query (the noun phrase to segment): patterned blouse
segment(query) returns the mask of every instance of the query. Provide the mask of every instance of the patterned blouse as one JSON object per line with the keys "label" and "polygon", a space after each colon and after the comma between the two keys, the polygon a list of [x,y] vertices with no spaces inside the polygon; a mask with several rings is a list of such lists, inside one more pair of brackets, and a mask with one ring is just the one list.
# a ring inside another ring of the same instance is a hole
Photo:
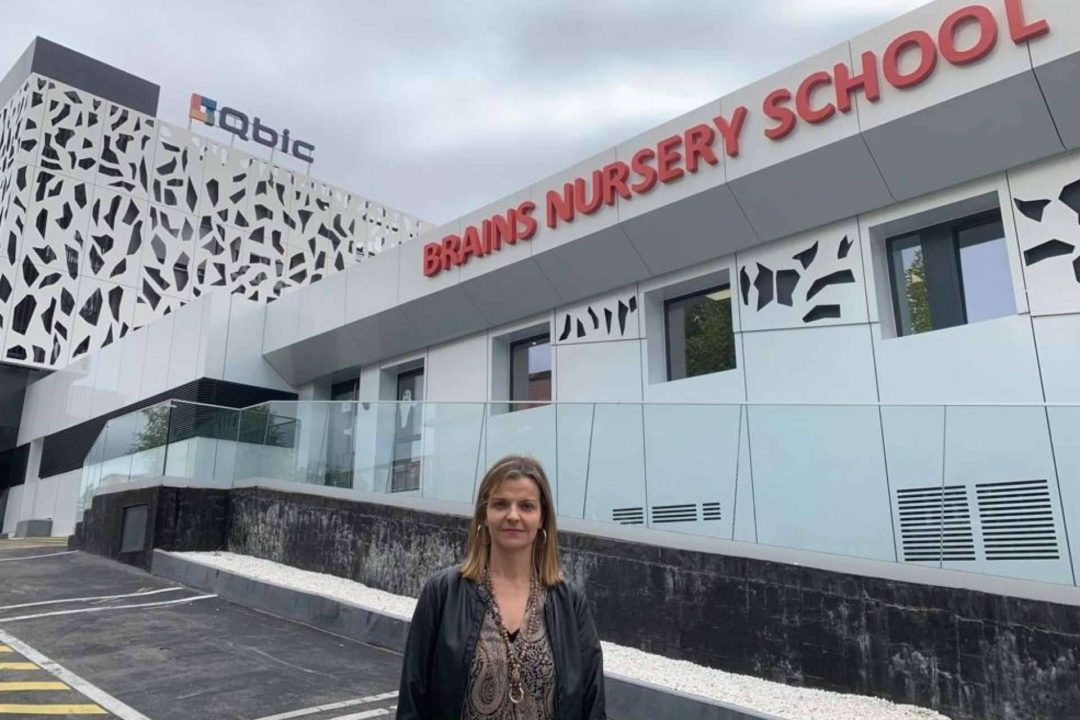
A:
{"label": "patterned blouse", "polygon": [[485,613],[470,674],[462,720],[555,720],[555,673],[554,660],[544,620],[545,591],[537,592],[529,604],[521,628],[511,636],[511,641],[521,659],[521,670],[525,693],[521,702],[515,706],[509,699],[510,692],[507,650],[502,633],[497,623],[501,622],[495,602],[485,584],[480,583],[480,592],[489,609]]}

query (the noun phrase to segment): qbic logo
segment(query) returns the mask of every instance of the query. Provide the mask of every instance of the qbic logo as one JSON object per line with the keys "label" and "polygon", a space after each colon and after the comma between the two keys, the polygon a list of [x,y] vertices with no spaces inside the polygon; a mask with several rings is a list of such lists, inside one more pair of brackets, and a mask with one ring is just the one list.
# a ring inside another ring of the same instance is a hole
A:
{"label": "qbic logo", "polygon": [[192,93],[189,117],[210,126],[217,126],[233,134],[246,141],[250,139],[259,144],[288,153],[305,162],[312,163],[315,146],[305,141],[291,139],[289,129],[280,132],[261,123],[260,118],[256,117],[251,119],[244,113],[227,106],[221,106],[213,99]]}

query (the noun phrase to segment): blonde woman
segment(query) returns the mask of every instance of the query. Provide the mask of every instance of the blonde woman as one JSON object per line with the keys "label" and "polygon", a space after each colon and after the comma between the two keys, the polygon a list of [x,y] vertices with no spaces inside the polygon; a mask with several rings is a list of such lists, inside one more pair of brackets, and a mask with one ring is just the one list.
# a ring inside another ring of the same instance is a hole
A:
{"label": "blonde woman", "polygon": [[602,720],[606,719],[601,647],[584,594],[563,581],[558,551],[555,514],[548,480],[540,464],[530,458],[510,455],[496,462],[483,477],[470,524],[465,564],[435,573],[425,584],[412,619],[404,657],[397,712],[397,720]]}

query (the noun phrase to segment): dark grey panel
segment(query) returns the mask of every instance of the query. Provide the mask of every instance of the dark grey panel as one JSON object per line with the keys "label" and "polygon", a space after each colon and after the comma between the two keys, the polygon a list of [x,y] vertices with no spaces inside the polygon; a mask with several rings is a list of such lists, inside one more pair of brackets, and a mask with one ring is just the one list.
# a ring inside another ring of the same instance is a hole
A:
{"label": "dark grey panel", "polygon": [[461,337],[484,329],[488,326],[486,320],[462,286],[458,284],[406,303],[403,309],[410,322],[423,339],[425,346]]}
{"label": "dark grey panel", "polygon": [[49,40],[37,37],[28,52],[32,52],[30,71],[40,74],[149,115],[156,116],[160,89],[158,85]]}
{"label": "dark grey panel", "polygon": [[757,243],[757,238],[745,215],[727,186],[719,186],[620,223],[635,249],[654,275],[658,275],[726,255]]}
{"label": "dark grey panel", "polygon": [[863,140],[857,135],[731,181],[729,185],[762,243],[888,205],[894,201]]}
{"label": "dark grey panel", "polygon": [[1063,148],[1033,72],[1025,72],[878,127],[864,131],[863,135],[892,194],[899,200],[908,199],[1061,152]]}
{"label": "dark grey panel", "polygon": [[1078,78],[1080,78],[1080,52],[1036,68],[1035,72],[1049,108],[1062,139],[1067,147],[1071,149],[1080,148],[1080,92],[1078,92]]}
{"label": "dark grey panel", "polygon": [[569,303],[636,282],[649,276],[649,271],[620,226],[614,226],[534,255],[533,260],[537,263],[564,303]]}
{"label": "dark grey panel", "polygon": [[21,418],[26,387],[31,382],[41,376],[41,373],[29,369],[3,364],[0,368],[0,451],[5,451],[15,447],[21,422]]}
{"label": "dark grey panel", "polygon": [[4,105],[14,95],[31,71],[33,54],[36,42],[31,43],[7,73],[0,83],[0,106]]}
{"label": "dark grey panel", "polygon": [[559,304],[559,297],[538,266],[533,260],[526,258],[498,270],[478,276],[462,283],[465,290],[490,325],[497,325],[530,315],[546,311]]}

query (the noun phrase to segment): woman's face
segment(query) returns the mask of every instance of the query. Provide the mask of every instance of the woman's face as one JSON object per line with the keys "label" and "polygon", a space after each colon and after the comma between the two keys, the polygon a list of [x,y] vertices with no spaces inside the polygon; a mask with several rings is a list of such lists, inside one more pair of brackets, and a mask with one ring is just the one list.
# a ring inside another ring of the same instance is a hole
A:
{"label": "woman's face", "polygon": [[492,544],[506,551],[516,551],[531,546],[543,522],[539,489],[536,483],[529,478],[519,476],[504,480],[494,490],[488,500],[486,508],[486,525],[492,540]]}

